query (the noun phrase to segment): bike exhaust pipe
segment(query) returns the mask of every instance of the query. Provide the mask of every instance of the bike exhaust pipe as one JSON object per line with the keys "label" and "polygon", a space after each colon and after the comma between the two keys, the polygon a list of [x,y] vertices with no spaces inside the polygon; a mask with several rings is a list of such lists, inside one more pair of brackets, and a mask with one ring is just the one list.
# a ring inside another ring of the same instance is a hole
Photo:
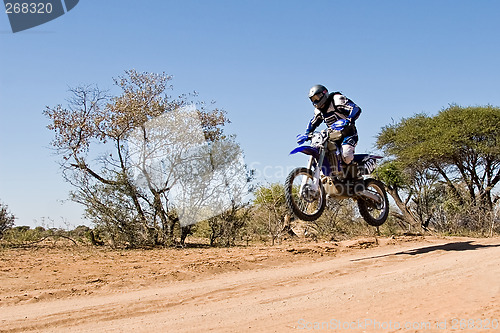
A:
{"label": "bike exhaust pipe", "polygon": [[363,190],[356,193],[358,196],[364,199],[368,199],[373,201],[377,204],[381,204],[382,202],[380,196],[376,195],[375,194],[371,192],[366,190]]}

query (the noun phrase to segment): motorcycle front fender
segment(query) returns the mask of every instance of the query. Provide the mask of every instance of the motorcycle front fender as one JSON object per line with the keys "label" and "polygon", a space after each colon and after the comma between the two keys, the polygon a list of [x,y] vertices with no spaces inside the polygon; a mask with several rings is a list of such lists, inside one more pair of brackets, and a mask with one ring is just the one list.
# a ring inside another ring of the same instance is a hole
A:
{"label": "motorcycle front fender", "polygon": [[290,155],[298,153],[303,153],[307,155],[310,155],[317,159],[319,158],[319,151],[317,148],[310,146],[299,146],[290,152]]}
{"label": "motorcycle front fender", "polygon": [[[294,154],[301,153],[314,157],[314,159],[319,160],[320,154],[320,153],[319,149],[311,146],[299,146],[290,152],[290,155]],[[329,161],[325,158],[323,161],[322,166],[322,170],[323,174],[328,175],[331,173],[331,167]]]}

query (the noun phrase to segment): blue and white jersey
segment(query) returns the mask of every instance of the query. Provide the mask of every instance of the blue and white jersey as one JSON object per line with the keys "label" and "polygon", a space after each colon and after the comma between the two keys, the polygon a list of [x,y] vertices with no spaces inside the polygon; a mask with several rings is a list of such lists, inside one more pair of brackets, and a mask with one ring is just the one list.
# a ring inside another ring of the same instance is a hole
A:
{"label": "blue and white jersey", "polygon": [[[306,130],[306,134],[311,133],[324,121],[329,129],[335,121],[342,119],[349,119],[353,125],[356,119],[360,116],[361,110],[356,104],[339,92],[333,92],[328,96],[327,105],[323,110],[317,109],[314,110],[315,114],[311,120]],[[358,134],[354,125],[353,127],[352,135]]]}

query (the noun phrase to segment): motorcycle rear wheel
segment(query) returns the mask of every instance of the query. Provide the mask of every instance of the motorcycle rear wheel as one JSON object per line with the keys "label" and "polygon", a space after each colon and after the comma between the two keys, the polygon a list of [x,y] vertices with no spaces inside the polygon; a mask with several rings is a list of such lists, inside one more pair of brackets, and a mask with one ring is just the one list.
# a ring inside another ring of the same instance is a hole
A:
{"label": "motorcycle rear wheel", "polygon": [[371,200],[365,199],[358,199],[358,204],[359,212],[364,219],[369,225],[374,226],[380,226],[386,221],[389,214],[389,203],[387,195],[384,184],[378,180],[372,179],[366,179],[365,182],[365,189],[371,192],[380,198],[382,202],[378,203],[372,202]]}
{"label": "motorcycle rear wheel", "polygon": [[326,202],[326,192],[320,180],[319,182],[318,189],[314,191],[314,176],[312,170],[305,168],[295,168],[288,176],[285,183],[285,197],[288,208],[300,219],[306,221],[313,221],[319,218],[322,214],[324,210]]}

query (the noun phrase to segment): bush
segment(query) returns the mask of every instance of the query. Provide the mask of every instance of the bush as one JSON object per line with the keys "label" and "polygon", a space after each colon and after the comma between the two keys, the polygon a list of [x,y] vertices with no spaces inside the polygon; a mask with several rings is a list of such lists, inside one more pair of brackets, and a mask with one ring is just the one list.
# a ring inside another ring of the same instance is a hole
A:
{"label": "bush", "polygon": [[3,237],[4,233],[12,227],[16,218],[13,214],[8,211],[8,208],[6,204],[0,203],[0,239]]}
{"label": "bush", "polygon": [[30,243],[39,241],[47,235],[48,231],[43,228],[39,227],[32,229],[28,226],[16,226],[6,231],[2,239],[8,244],[12,246],[16,246],[25,245],[26,243]]}
{"label": "bush", "polygon": [[230,209],[219,215],[209,219],[208,222],[210,229],[210,245],[213,246],[217,245],[228,246],[234,246],[237,238],[251,218],[251,208],[246,205],[233,205]]}

